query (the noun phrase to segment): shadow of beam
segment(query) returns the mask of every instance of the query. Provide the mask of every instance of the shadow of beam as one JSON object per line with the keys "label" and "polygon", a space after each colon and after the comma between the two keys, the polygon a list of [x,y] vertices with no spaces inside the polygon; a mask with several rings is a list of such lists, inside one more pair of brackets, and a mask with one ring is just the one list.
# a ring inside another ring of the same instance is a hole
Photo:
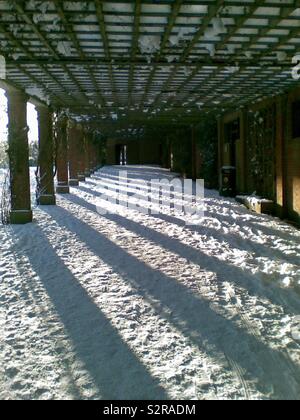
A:
{"label": "shadow of beam", "polygon": [[[245,370],[245,379],[251,381],[263,394],[275,399],[300,399],[300,368],[281,352],[271,349],[254,335],[242,328],[236,325],[230,320],[215,312],[207,301],[195,296],[188,288],[157,270],[153,269],[115,244],[105,236],[77,218],[68,211],[60,207],[44,209],[60,226],[74,233],[94,254],[98,256],[125,280],[132,284],[144,298],[150,301],[163,316],[185,334],[198,346],[218,358],[225,356],[229,362],[234,373],[240,377],[235,368],[236,364]],[[241,386],[246,383],[241,379]]]}
{"label": "shadow of beam", "polygon": [[[253,228],[261,231],[268,235],[279,235],[286,240],[293,240],[296,238],[287,232],[271,227],[261,225],[260,223],[270,222],[273,220],[277,220],[274,217],[262,214],[258,214],[251,211],[233,199],[228,199],[224,197],[220,197],[216,190],[216,197],[208,197],[208,200],[219,200],[217,207],[221,207],[230,211],[234,210],[240,213],[241,216],[247,216],[247,223],[253,225]],[[119,177],[117,176],[118,172],[114,176],[111,171],[103,173],[101,171],[92,176],[97,180],[102,181],[106,179],[110,182],[118,183]],[[146,180],[148,186],[150,186],[150,181],[151,179],[142,172],[140,172],[138,177],[132,177],[130,173],[128,173],[128,181],[132,182],[135,181],[140,181],[144,182]],[[227,218],[232,222],[232,216],[215,211],[211,216],[220,220]],[[158,173],[157,176],[160,179],[167,176],[163,173]],[[176,174],[169,174],[170,179],[176,177]],[[294,230],[299,230],[299,226],[293,226]],[[238,224],[238,219],[234,221]],[[211,204],[215,206],[215,203]]]}
{"label": "shadow of beam", "polygon": [[[117,214],[108,213],[101,216],[116,223],[149,240],[155,242],[161,246],[200,266],[202,268],[216,273],[219,280],[224,282],[229,280],[233,282],[238,286],[242,286],[246,288],[249,294],[253,296],[260,296],[269,300],[273,303],[285,308],[289,312],[292,308],[296,316],[300,313],[300,304],[298,295],[291,291],[279,288],[271,283],[268,283],[268,287],[259,284],[260,280],[254,275],[246,272],[238,267],[224,262],[213,256],[209,256],[197,249],[183,243],[178,240],[163,234]],[[100,216],[98,212],[96,206],[77,196],[68,196],[68,201],[86,208]],[[171,216],[159,214],[152,217],[164,220],[169,223],[175,223],[182,227],[185,222]],[[205,232],[213,236],[217,239],[222,239],[216,235],[212,228]]]}
{"label": "shadow of beam", "polygon": [[[242,251],[248,251],[255,254],[259,253],[259,257],[266,257],[273,260],[274,256],[292,264],[295,264],[295,257],[284,254],[283,252],[275,248],[271,248],[267,245],[260,244],[249,239],[246,239],[236,234],[226,234],[218,232],[216,229],[206,226],[198,226],[186,225],[185,221],[174,216],[163,214],[161,211],[160,214],[152,215],[152,217],[159,219],[178,226],[183,227],[192,232],[197,232],[201,234],[206,234],[220,242],[224,242],[224,239],[231,238],[235,248],[236,248]],[[96,197],[103,197],[102,193],[93,189],[84,186],[80,186],[75,188]],[[216,218],[223,225],[228,224],[233,221],[227,222],[219,216],[213,215],[213,213],[205,212],[205,216],[210,216]],[[139,194],[140,200],[145,199],[145,195],[141,191]],[[109,185],[108,191],[115,192],[115,188]],[[137,193],[128,193],[128,198],[135,194],[137,197]],[[123,205],[123,201],[119,201],[119,205]],[[141,209],[147,211],[147,209],[141,207]],[[246,224],[242,224],[241,228]]]}
{"label": "shadow of beam", "polygon": [[[41,231],[39,227],[35,225],[33,236],[33,246],[26,254],[33,269],[39,277],[49,296],[74,345],[77,356],[81,359],[99,391],[102,399],[111,400],[142,400],[146,399],[163,400],[168,399],[167,393],[151,375],[130,349],[106,317],[91,299],[85,290],[57,255],[45,234]],[[45,267],[49,267],[49,261],[53,270],[45,270]],[[17,241],[19,232],[14,232]],[[42,248],[35,244],[44,243]]]}

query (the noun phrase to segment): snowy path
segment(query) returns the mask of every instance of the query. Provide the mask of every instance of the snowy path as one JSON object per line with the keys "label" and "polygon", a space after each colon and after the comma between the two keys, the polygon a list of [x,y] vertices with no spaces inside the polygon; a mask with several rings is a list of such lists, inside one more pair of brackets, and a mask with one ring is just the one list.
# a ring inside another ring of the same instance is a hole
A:
{"label": "snowy path", "polygon": [[[300,339],[297,318],[300,314],[300,232],[280,220],[253,214],[232,200],[221,199],[216,192],[207,191],[205,201],[207,210],[201,226],[187,226],[182,214],[164,207],[161,215],[151,216],[115,204],[114,213],[99,215],[97,209],[107,206],[100,198],[107,184],[112,189],[131,194],[135,191],[118,178],[118,168],[105,168],[67,195],[58,197],[58,206],[35,209],[35,221],[32,225],[0,227],[1,254],[0,269],[0,398],[72,399],[76,398],[143,399],[300,399]],[[142,180],[170,176],[167,172],[156,168],[127,167],[129,175],[141,189],[140,205],[145,206],[145,192]]]}

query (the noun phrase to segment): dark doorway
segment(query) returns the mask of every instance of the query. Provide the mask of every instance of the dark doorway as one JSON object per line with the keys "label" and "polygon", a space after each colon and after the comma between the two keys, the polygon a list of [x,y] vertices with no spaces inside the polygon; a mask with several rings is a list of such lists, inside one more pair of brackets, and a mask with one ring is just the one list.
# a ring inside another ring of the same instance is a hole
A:
{"label": "dark doorway", "polygon": [[125,145],[117,145],[116,148],[116,164],[122,166],[127,165],[127,146]]}

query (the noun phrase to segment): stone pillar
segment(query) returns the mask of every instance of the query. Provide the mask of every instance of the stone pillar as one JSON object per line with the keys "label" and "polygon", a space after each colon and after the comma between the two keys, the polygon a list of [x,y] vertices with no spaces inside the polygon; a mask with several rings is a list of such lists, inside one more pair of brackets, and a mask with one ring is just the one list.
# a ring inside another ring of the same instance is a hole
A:
{"label": "stone pillar", "polygon": [[84,136],[84,132],[83,128],[79,123],[76,128],[77,134],[77,138],[76,136],[77,141],[78,157],[78,178],[79,182],[84,182],[85,180],[85,157]]}
{"label": "stone pillar", "polygon": [[69,153],[69,177],[70,175],[69,184],[71,186],[78,186],[79,184],[79,180],[78,176],[79,172],[79,167],[78,163],[79,159],[78,140],[77,138],[78,136],[78,130],[77,130],[75,125],[71,123],[69,127],[68,133]]}
{"label": "stone pillar", "polygon": [[38,204],[43,205],[55,205],[56,203],[54,184],[54,173],[53,169],[54,165],[53,130],[52,112],[45,106],[37,106],[36,109],[38,114],[39,136],[39,172],[40,186],[38,200]]}
{"label": "stone pillar", "polygon": [[96,152],[93,135],[92,132],[89,137],[89,168],[91,173],[94,173],[96,170]]}
{"label": "stone pillar", "polygon": [[90,153],[89,136],[89,132],[87,131],[85,131],[84,140],[84,146],[85,154],[84,152],[85,158],[85,175],[86,177],[90,177],[91,176],[90,165]]}
{"label": "stone pillar", "polygon": [[58,121],[57,132],[57,141],[58,145],[57,158],[57,181],[58,183],[56,191],[60,194],[66,194],[70,192],[69,185],[68,162],[68,152],[67,129],[67,117],[60,117]]}
{"label": "stone pillar", "polygon": [[31,199],[30,186],[29,157],[28,137],[27,116],[27,95],[22,92],[13,89],[6,92],[8,102],[8,130],[9,152],[10,177],[11,191],[11,202],[10,223],[15,224],[24,224],[32,221]]}
{"label": "stone pillar", "polygon": [[240,113],[240,139],[237,143],[236,148],[237,146],[237,184],[239,193],[248,193],[248,187],[247,182],[248,178],[247,173],[248,175],[247,142],[247,137],[249,133],[248,110],[246,106]]}
{"label": "stone pillar", "polygon": [[95,173],[98,169],[98,144],[95,140],[93,147],[94,153],[94,159],[93,161],[94,169]]}
{"label": "stone pillar", "polygon": [[93,174],[94,170],[94,166],[93,162],[94,158],[93,138],[93,135],[91,131],[88,136],[88,150],[89,168],[90,174]]}
{"label": "stone pillar", "polygon": [[93,138],[92,148],[92,152],[91,167],[93,172],[95,172],[97,169],[97,153],[96,146]]}
{"label": "stone pillar", "polygon": [[84,182],[85,180],[85,159],[84,138],[84,132],[82,127],[79,123],[76,126],[76,143],[77,155],[78,159],[77,162],[78,168],[78,181],[80,182]]}
{"label": "stone pillar", "polygon": [[97,141],[95,147],[96,154],[95,155],[96,169],[97,171],[101,168],[102,164],[102,156],[101,152],[100,143],[101,142]]}
{"label": "stone pillar", "polygon": [[221,179],[221,169],[224,165],[224,134],[225,129],[224,125],[224,121],[222,117],[221,116],[218,120],[218,157],[219,177],[219,186],[220,188],[222,184]]}
{"label": "stone pillar", "polygon": [[192,179],[195,180],[197,179],[197,150],[196,137],[195,128],[193,125],[191,129],[192,143],[192,151],[191,149],[192,157]]}
{"label": "stone pillar", "polygon": [[290,159],[288,159],[288,143],[290,128],[290,119],[288,115],[288,110],[289,104],[288,99],[288,95],[283,95],[278,97],[276,103],[276,205],[277,209],[276,212],[279,217],[288,217],[288,166],[290,163]]}

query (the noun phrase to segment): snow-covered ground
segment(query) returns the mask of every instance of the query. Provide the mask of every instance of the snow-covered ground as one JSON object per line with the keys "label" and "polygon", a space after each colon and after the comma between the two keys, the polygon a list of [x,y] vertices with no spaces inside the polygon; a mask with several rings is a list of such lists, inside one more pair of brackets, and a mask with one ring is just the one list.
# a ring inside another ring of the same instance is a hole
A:
{"label": "snow-covered ground", "polygon": [[[107,205],[100,199],[105,187],[131,194],[129,200],[134,201],[133,188],[118,180],[118,168],[106,167],[76,188],[72,188],[70,195],[60,196],[56,207],[35,208],[35,221],[31,225],[0,227],[0,399],[230,399],[300,399],[300,293],[300,231],[278,219],[253,214],[233,200],[221,198],[216,192],[206,191],[206,214],[200,226],[188,226],[182,213],[162,206],[162,214],[152,216],[115,204],[113,213],[100,215],[97,210]],[[150,167],[127,167],[128,172],[134,183],[142,188],[139,204],[145,206],[146,193],[142,181],[171,175],[165,171]]]}

